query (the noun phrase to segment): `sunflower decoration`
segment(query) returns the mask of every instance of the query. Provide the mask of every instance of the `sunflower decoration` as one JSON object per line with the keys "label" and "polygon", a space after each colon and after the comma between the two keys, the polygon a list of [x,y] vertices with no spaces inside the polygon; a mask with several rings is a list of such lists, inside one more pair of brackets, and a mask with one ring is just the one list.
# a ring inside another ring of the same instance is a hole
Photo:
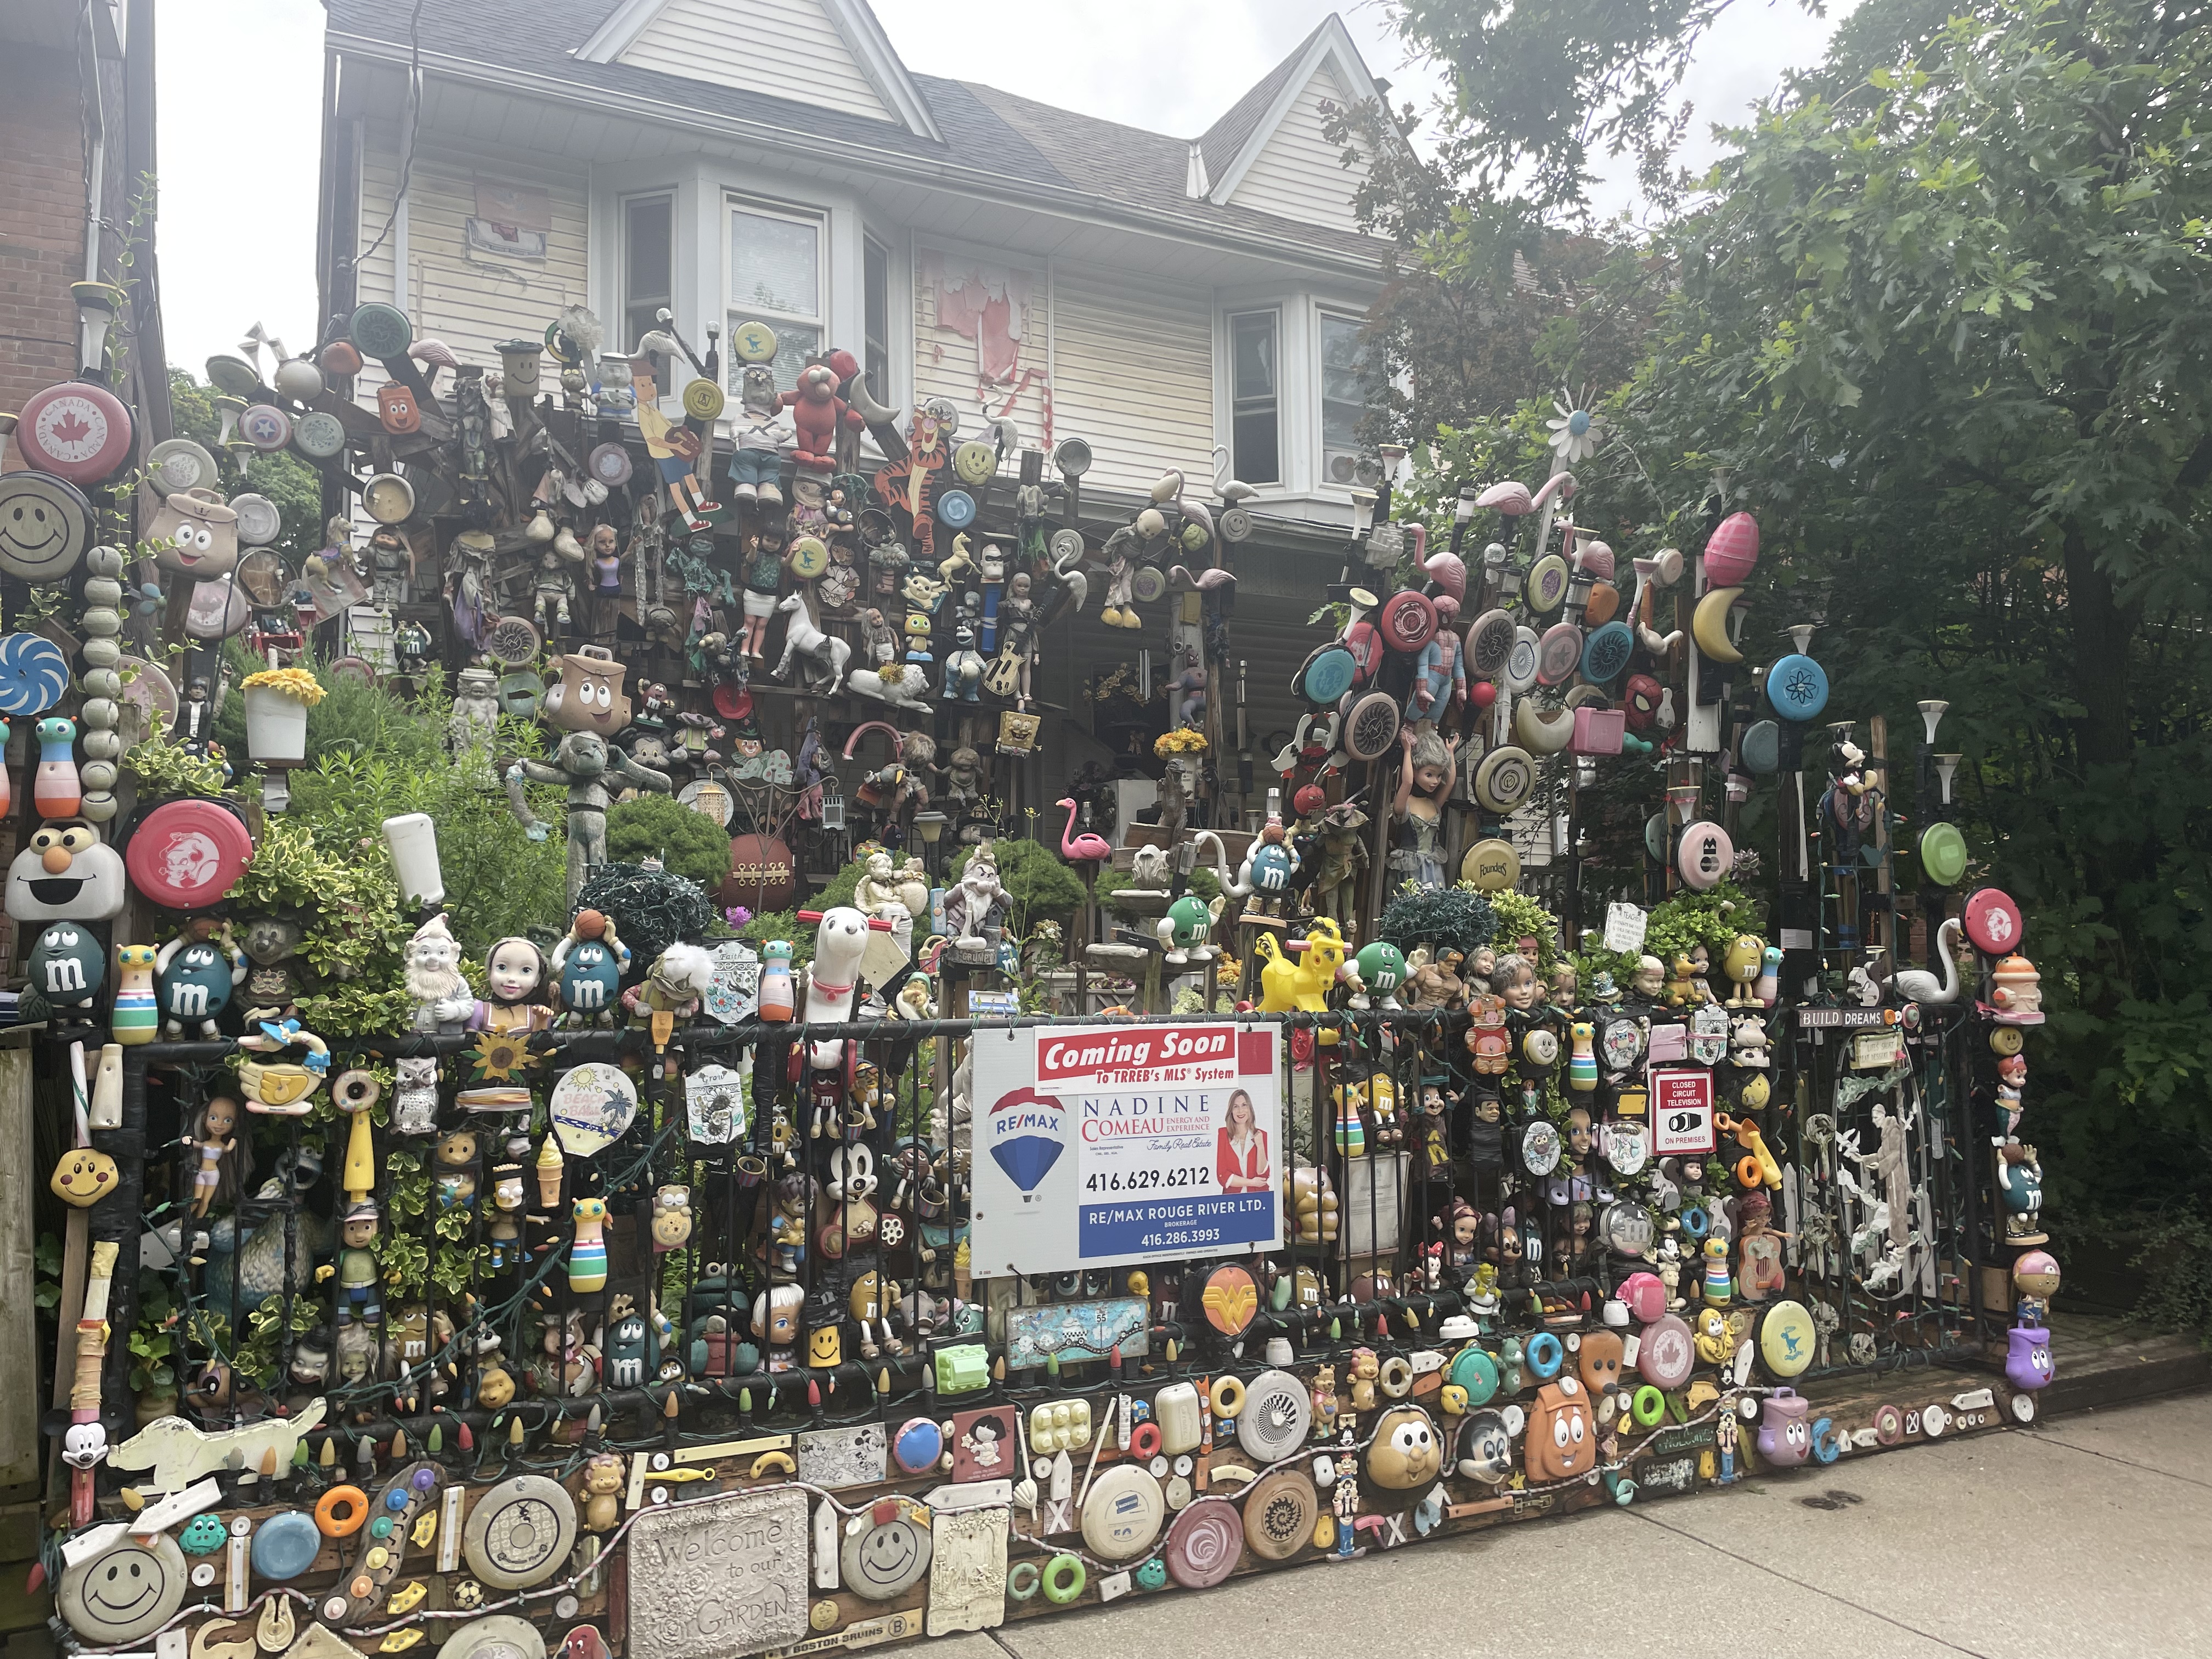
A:
{"label": "sunflower decoration", "polygon": [[530,1050],[526,1043],[527,1032],[495,1032],[486,1030],[462,1056],[469,1066],[471,1080],[478,1083],[510,1082],[537,1069],[542,1057]]}

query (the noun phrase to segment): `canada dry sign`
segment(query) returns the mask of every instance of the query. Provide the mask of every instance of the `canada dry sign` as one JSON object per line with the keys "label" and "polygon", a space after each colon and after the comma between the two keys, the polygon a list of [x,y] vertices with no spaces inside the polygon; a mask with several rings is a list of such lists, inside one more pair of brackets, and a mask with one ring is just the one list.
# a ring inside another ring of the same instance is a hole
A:
{"label": "canada dry sign", "polygon": [[976,1042],[977,1155],[974,1168],[973,1252],[978,1272],[1035,1273],[1148,1261],[1245,1253],[1280,1244],[1278,1156],[1281,1115],[1278,1031],[1274,1028],[1137,1024],[1107,1029],[1043,1027]]}

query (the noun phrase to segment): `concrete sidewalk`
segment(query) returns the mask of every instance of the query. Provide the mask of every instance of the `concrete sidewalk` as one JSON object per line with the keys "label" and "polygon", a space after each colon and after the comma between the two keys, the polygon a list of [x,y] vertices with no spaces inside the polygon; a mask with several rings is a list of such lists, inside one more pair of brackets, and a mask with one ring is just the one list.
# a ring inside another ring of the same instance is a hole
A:
{"label": "concrete sidewalk", "polygon": [[1996,1659],[2159,1659],[2212,1655],[2212,1394],[2063,1417],[2033,1430],[2000,1432],[1752,1481],[1733,1491],[1497,1528],[1479,1536],[1241,1579],[1200,1595],[1175,1593],[921,1645],[935,1659],[1118,1659],[1151,1652],[1188,1659],[1249,1659],[1256,1652],[1306,1659],[1458,1659],[1471,1653],[1537,1659],[1751,1652],[1802,1659],[1911,1659],[1962,1653]]}

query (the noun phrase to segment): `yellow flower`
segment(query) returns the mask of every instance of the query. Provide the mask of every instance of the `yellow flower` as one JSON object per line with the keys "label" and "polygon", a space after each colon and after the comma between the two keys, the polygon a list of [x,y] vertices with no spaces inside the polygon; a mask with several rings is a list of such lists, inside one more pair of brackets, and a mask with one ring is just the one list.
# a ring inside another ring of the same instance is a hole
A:
{"label": "yellow flower", "polygon": [[311,708],[320,702],[327,693],[309,671],[295,667],[264,670],[249,675],[240,683],[241,690],[260,689],[276,691],[294,698]]}
{"label": "yellow flower", "polygon": [[539,1056],[531,1052],[519,1035],[484,1032],[464,1056],[471,1066],[472,1078],[478,1082],[511,1081],[516,1073],[531,1071],[539,1064]]}

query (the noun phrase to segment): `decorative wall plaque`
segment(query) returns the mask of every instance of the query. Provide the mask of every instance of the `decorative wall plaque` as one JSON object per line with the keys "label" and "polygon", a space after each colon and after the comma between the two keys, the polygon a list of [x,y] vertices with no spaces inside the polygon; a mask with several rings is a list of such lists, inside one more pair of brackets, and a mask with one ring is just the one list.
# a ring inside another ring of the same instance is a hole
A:
{"label": "decorative wall plaque", "polygon": [[933,1528],[934,1550],[930,1568],[927,1635],[933,1636],[995,1627],[1004,1622],[1009,1511],[1003,1509],[981,1509],[956,1514],[938,1514]]}
{"label": "decorative wall plaque", "polygon": [[882,1424],[865,1424],[855,1426],[803,1432],[797,1437],[798,1479],[830,1490],[884,1480],[886,1474],[887,1431]]}
{"label": "decorative wall plaque", "polygon": [[810,1524],[806,1493],[796,1488],[744,1492],[670,1506],[640,1515],[629,1535],[629,1654],[631,1659],[735,1659],[803,1639],[808,1633],[807,1547]]}

